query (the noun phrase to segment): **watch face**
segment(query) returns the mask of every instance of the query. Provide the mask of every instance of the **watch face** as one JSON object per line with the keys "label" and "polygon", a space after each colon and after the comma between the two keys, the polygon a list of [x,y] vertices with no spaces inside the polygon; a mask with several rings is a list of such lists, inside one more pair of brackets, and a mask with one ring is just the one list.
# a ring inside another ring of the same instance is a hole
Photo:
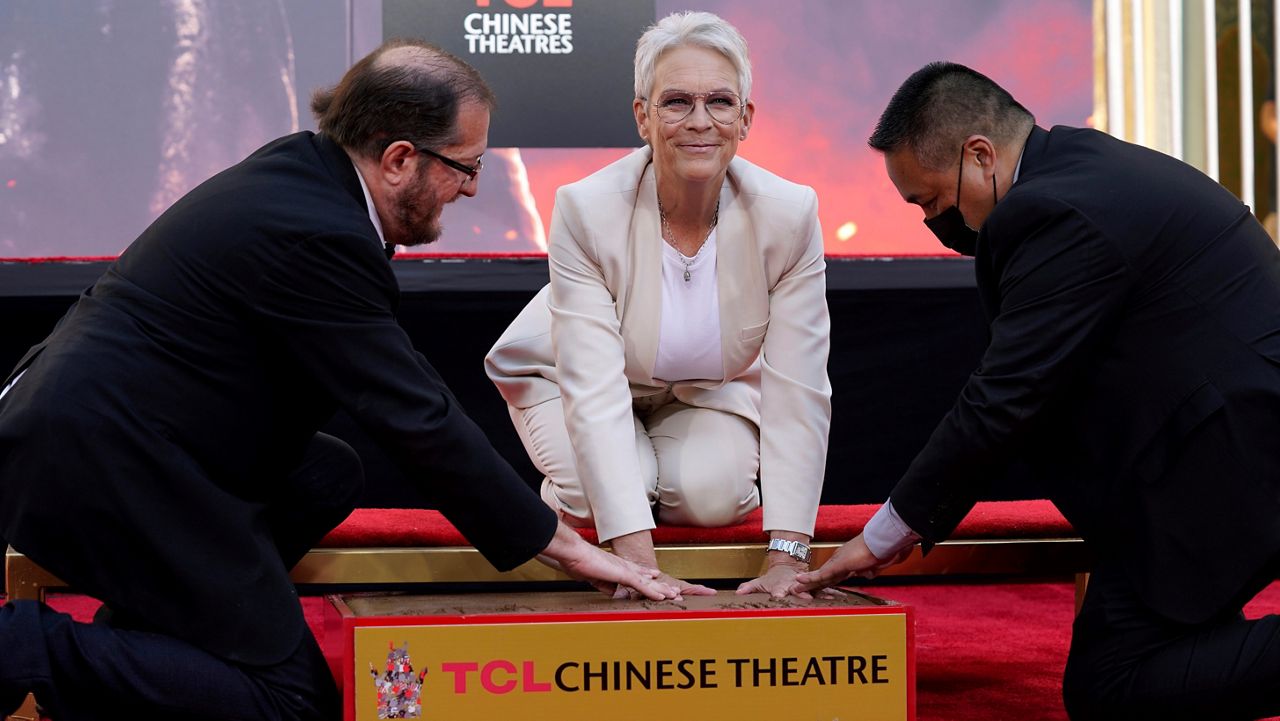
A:
{"label": "watch face", "polygon": [[787,540],[775,539],[770,541],[768,550],[773,551],[781,551],[785,552],[792,557],[806,563],[810,560],[811,555],[811,551],[809,546],[801,542]]}

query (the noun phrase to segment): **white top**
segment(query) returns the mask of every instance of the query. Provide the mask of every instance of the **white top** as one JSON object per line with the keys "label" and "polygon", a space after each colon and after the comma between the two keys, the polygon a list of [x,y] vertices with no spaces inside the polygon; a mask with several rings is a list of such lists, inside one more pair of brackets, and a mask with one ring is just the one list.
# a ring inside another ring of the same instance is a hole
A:
{"label": "white top", "polygon": [[670,382],[699,379],[720,380],[724,377],[716,268],[716,246],[717,232],[714,228],[693,258],[686,257],[668,243],[663,242],[661,322],[654,373],[654,378]]}

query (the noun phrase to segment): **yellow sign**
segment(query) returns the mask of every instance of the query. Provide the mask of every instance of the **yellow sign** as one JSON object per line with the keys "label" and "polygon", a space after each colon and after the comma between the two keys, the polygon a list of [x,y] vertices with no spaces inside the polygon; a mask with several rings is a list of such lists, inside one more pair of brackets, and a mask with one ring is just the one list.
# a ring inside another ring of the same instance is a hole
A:
{"label": "yellow sign", "polygon": [[397,621],[407,625],[360,625],[354,629],[353,690],[356,721],[390,718],[491,721],[499,719],[545,719],[559,721],[596,718],[647,720],[667,717],[717,719],[908,721],[913,715],[914,670],[908,644],[908,615],[900,606],[853,613],[737,615],[683,619],[679,613],[638,615],[624,619],[588,614],[567,620],[484,619],[382,618],[380,624]]}

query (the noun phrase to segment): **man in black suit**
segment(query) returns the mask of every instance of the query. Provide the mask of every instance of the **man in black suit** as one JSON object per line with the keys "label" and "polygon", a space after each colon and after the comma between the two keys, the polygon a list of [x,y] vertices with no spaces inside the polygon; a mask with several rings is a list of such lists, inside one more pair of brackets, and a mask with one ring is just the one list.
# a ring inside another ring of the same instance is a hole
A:
{"label": "man in black suit", "polygon": [[805,589],[859,575],[870,578],[920,540],[927,548],[947,537],[983,492],[983,482],[1016,456],[1029,460],[1049,482],[1053,499],[1097,555],[1090,585],[1075,627],[1063,692],[1072,719],[1236,719],[1280,713],[1280,617],[1243,621],[1240,607],[1273,577],[1280,539],[1280,254],[1246,207],[1211,179],[1177,160],[1088,129],[1035,127],[1033,116],[991,80],[963,66],[936,62],[911,75],[890,101],[869,143],[884,154],[889,177],[907,202],[918,204],[943,243],[974,258],[980,297],[990,319],[990,345],[956,402],[863,533],[842,547],[825,566],[800,578]]}
{"label": "man in black suit", "polygon": [[193,190],[157,219],[74,305],[47,339],[27,353],[0,389],[0,535],[76,588],[102,599],[112,611],[110,623],[78,624],[38,603],[14,602],[0,609],[0,716],[11,713],[29,690],[58,721],[120,716],[198,719],[334,719],[340,714],[335,686],[304,620],[287,570],[350,510],[362,483],[360,463],[349,445],[316,431],[338,407],[355,418],[411,478],[419,478],[444,514],[501,570],[538,557],[604,589],[622,583],[658,600],[676,595],[656,574],[601,552],[564,526],[498,455],[394,320],[398,291],[385,248],[429,242],[438,237],[440,208],[458,197],[475,195],[494,97],[476,71],[444,51],[412,42],[395,42],[359,61],[336,87],[312,99],[321,132],[282,137]]}

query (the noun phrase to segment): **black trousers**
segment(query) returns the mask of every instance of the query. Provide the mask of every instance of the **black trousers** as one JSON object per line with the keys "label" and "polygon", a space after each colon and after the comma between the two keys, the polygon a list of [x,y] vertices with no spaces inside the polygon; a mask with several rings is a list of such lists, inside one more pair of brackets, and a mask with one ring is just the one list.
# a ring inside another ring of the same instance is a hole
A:
{"label": "black trousers", "polygon": [[1093,571],[1082,609],[1075,622],[1063,687],[1065,706],[1072,721],[1159,719],[1163,721],[1244,721],[1280,714],[1280,616],[1272,615],[1250,621],[1244,620],[1239,609],[1274,577],[1273,568],[1262,574],[1235,606],[1207,623],[1191,625],[1174,623],[1145,607],[1118,565],[1103,563]]}
{"label": "black trousers", "polygon": [[340,697],[315,639],[307,633],[292,656],[271,667],[254,667],[231,664],[183,641],[145,631],[123,629],[104,623],[83,624],[34,601],[15,601],[0,609],[0,714],[12,713],[31,690],[53,721],[80,721],[118,719],[176,719],[244,721],[273,720],[330,720],[340,718]]}
{"label": "black trousers", "polygon": [[[306,632],[292,655],[276,665],[263,667],[231,663],[186,642],[148,630],[145,616],[127,608],[114,608],[97,623],[82,624],[37,602],[17,601],[0,608],[0,717],[12,713],[30,691],[54,721],[94,721],[102,719],[191,719],[261,721],[330,721],[341,717],[340,696],[315,638]],[[285,566],[292,567],[321,537],[344,519],[354,507],[364,484],[359,458],[346,442],[318,433],[307,449],[301,462],[279,488],[269,507],[270,528]],[[163,584],[154,590],[162,598]],[[194,617],[192,623],[212,622]],[[217,624],[235,623],[220,618]]]}

